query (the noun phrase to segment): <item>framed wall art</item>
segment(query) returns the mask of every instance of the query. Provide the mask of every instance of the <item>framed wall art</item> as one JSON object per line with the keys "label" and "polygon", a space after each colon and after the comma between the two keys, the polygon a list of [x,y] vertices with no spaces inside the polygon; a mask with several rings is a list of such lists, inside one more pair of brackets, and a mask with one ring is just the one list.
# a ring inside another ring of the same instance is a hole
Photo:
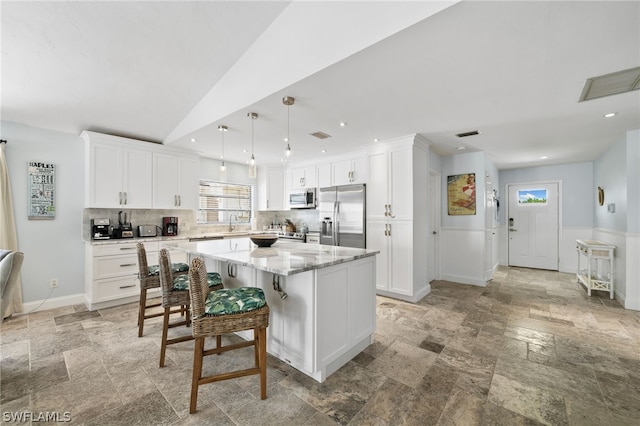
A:
{"label": "framed wall art", "polygon": [[55,165],[50,163],[36,162],[29,162],[28,169],[29,200],[28,213],[28,219],[55,219]]}
{"label": "framed wall art", "polygon": [[476,192],[475,173],[467,173],[469,174],[450,175],[447,179],[447,188],[448,210],[449,215],[476,215]]}

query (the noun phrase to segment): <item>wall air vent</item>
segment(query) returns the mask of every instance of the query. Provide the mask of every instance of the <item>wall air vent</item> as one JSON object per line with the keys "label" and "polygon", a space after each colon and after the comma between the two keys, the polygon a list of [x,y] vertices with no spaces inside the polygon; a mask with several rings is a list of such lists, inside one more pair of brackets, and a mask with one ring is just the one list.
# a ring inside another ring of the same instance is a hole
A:
{"label": "wall air vent", "polygon": [[480,131],[475,130],[473,131],[465,132],[457,134],[455,135],[460,138],[472,136],[480,134]]}
{"label": "wall air vent", "polygon": [[579,99],[580,102],[607,96],[628,92],[640,89],[640,67],[630,69],[590,78],[587,79]]}
{"label": "wall air vent", "polygon": [[321,139],[325,139],[330,137],[332,136],[328,134],[321,131],[316,131],[318,132],[311,133],[311,135],[317,138]]}

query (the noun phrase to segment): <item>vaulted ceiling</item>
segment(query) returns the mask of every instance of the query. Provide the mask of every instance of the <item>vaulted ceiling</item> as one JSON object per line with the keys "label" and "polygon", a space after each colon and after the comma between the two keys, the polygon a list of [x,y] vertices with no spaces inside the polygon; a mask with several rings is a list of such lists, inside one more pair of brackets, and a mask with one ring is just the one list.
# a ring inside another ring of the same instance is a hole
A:
{"label": "vaulted ceiling", "polygon": [[[259,164],[280,164],[286,144],[283,139],[289,132],[293,163],[359,150],[378,141],[418,132],[432,142],[434,151],[449,156],[465,145],[468,151],[483,151],[501,169],[594,160],[629,130],[640,128],[640,90],[578,102],[588,78],[640,66],[640,3],[635,1],[467,2],[347,2],[181,1],[149,2],[1,2],[2,45],[1,120],[78,134],[86,129],[192,149],[212,158],[220,157],[222,137],[217,125],[229,126],[224,136],[226,161],[244,162],[250,156],[252,124],[246,113],[255,111],[260,117],[254,121],[254,154]],[[480,134],[460,139],[456,134],[479,129]],[[296,98],[290,108],[281,103],[284,95]],[[323,140],[310,135],[318,130],[331,136]],[[602,117],[609,112],[618,113],[613,118]]]}

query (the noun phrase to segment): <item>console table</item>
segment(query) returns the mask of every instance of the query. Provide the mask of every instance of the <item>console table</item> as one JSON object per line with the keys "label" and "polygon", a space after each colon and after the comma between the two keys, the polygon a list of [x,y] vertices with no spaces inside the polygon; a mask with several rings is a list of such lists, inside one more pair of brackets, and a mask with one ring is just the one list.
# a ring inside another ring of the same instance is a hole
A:
{"label": "console table", "polygon": [[[615,246],[610,244],[595,240],[576,240],[576,245],[578,256],[578,263],[577,280],[586,287],[588,295],[591,296],[591,290],[597,290],[608,291],[612,300],[614,297],[614,289],[613,285],[614,269],[614,264],[613,259]],[[581,269],[581,261],[583,257],[586,258],[586,264]],[[603,266],[608,263],[609,268],[605,269]]]}

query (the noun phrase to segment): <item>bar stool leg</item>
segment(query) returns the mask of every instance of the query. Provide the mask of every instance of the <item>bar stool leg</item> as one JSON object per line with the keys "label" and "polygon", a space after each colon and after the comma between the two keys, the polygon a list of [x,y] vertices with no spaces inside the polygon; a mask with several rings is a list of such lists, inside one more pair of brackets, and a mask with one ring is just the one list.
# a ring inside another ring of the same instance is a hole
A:
{"label": "bar stool leg", "polygon": [[164,307],[164,314],[163,329],[161,347],[160,357],[160,361],[159,366],[164,368],[166,349],[167,345],[168,333],[170,313],[171,309],[168,307]]}
{"label": "bar stool leg", "polygon": [[139,306],[138,325],[139,329],[138,333],[138,337],[142,337],[143,335],[144,320],[146,309],[146,305],[147,289],[141,289],[140,294]]}
{"label": "bar stool leg", "polygon": [[194,356],[193,372],[192,381],[192,386],[190,400],[190,415],[196,412],[199,382],[201,378],[202,374],[202,370],[204,350],[205,337],[199,337],[195,339]]}

